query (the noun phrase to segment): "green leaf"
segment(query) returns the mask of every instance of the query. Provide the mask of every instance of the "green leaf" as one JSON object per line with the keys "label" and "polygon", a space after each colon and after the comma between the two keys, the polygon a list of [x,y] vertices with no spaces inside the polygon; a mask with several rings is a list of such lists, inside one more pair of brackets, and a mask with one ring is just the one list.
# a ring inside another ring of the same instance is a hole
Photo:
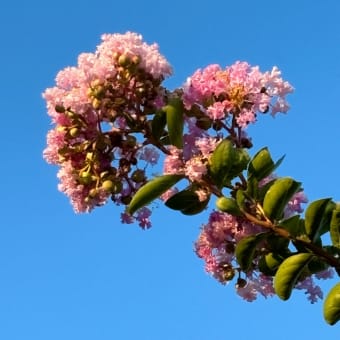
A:
{"label": "green leaf", "polygon": [[274,166],[274,163],[267,147],[264,147],[256,153],[249,164],[248,169],[248,178],[254,177],[258,180],[260,180],[266,177],[271,173]]}
{"label": "green leaf", "polygon": [[128,207],[127,208],[127,212],[132,215],[134,212],[148,204],[168,190],[180,180],[185,177],[182,175],[175,175],[171,174],[169,175],[165,175],[156,177],[148,182],[137,191],[133,197]]}
{"label": "green leaf", "polygon": [[269,253],[263,256],[262,256],[259,262],[259,270],[264,274],[268,276],[274,276],[280,264],[283,262],[284,258],[283,256],[273,253]]}
{"label": "green leaf", "polygon": [[257,179],[254,177],[252,177],[247,180],[247,189],[246,191],[247,195],[255,200],[258,200],[259,198],[259,187]]}
{"label": "green leaf", "polygon": [[234,216],[241,216],[242,214],[237,204],[235,199],[229,197],[221,196],[223,197],[219,197],[216,201],[216,206],[218,209],[220,211],[228,213]]}
{"label": "green leaf", "polygon": [[277,179],[270,187],[266,193],[264,198],[263,205],[263,209],[265,213],[268,218],[273,221],[279,220],[283,217],[283,213],[284,209],[289,201],[296,192],[300,189],[301,183],[297,182],[289,177],[283,177]]}
{"label": "green leaf", "polygon": [[288,248],[290,240],[286,238],[280,236],[273,233],[268,236],[266,240],[268,250],[270,250],[276,254],[285,255],[286,258],[288,254],[290,254],[289,248]]}
{"label": "green leaf", "polygon": [[336,207],[336,205],[334,201],[330,201],[326,207],[321,223],[320,232],[319,230],[320,235],[322,235],[330,231],[330,224],[332,216],[333,211]]}
{"label": "green leaf", "polygon": [[229,172],[231,168],[236,157],[236,153],[232,143],[230,140],[225,139],[217,145],[209,160],[209,173],[212,179],[216,184],[217,186],[221,188],[229,178]]}
{"label": "green leaf", "polygon": [[169,102],[163,109],[166,113],[166,119],[168,130],[170,140],[171,144],[175,146],[180,149],[183,148],[183,137],[184,115],[184,108],[181,99],[177,98],[172,98]]}
{"label": "green leaf", "polygon": [[308,265],[309,272],[312,274],[318,273],[325,270],[330,266],[322,260],[316,257],[314,257],[310,262]]}
{"label": "green leaf", "polygon": [[337,283],[330,291],[327,296],[324,302],[323,309],[324,318],[328,324],[333,325],[340,320],[340,283]]}
{"label": "green leaf", "polygon": [[299,215],[295,215],[287,219],[283,220],[279,223],[279,226],[285,229],[289,232],[291,236],[296,237],[303,235],[306,233],[305,230],[303,218],[302,220]]}
{"label": "green leaf", "polygon": [[249,153],[245,150],[247,149],[239,148],[235,148],[234,151],[234,158],[228,175],[230,180],[238,176],[242,171],[246,169],[250,160],[250,158]]}
{"label": "green leaf", "polygon": [[237,189],[236,196],[236,200],[237,204],[241,211],[243,211],[245,207],[245,203],[247,198],[246,199],[246,195],[244,191],[240,189],[238,191]]}
{"label": "green leaf", "polygon": [[272,159],[269,151],[267,147],[264,147],[256,153],[250,162],[248,168],[248,178],[250,178],[254,177],[259,181],[270,175],[282,162],[284,158],[284,156],[279,159],[275,164]]}
{"label": "green leaf", "polygon": [[335,208],[332,213],[332,217],[330,223],[330,234],[333,246],[340,248],[340,212],[339,208]]}
{"label": "green leaf", "polygon": [[164,204],[171,209],[180,211],[185,215],[192,215],[197,214],[204,210],[209,202],[210,196],[204,201],[200,201],[198,196],[194,189],[186,189],[179,192],[174,195],[168,199]]}
{"label": "green leaf", "polygon": [[249,270],[253,260],[258,243],[262,241],[265,237],[267,237],[269,233],[258,233],[260,234],[252,235],[248,236],[240,240],[237,244],[235,249],[235,253],[236,259],[241,268],[245,272]]}
{"label": "green leaf", "polygon": [[294,287],[304,270],[308,264],[313,258],[314,255],[309,253],[301,253],[299,254],[293,255],[284,260],[279,267],[274,278],[274,289],[277,295],[283,300],[288,300]]}
{"label": "green leaf", "polygon": [[308,205],[308,206],[305,213],[305,229],[307,234],[312,241],[313,242],[320,236],[320,232],[322,225],[321,223],[324,216],[325,211],[331,199],[329,198],[325,198],[327,199],[321,199],[314,201]]}
{"label": "green leaf", "polygon": [[152,134],[155,139],[158,140],[162,137],[164,133],[164,129],[166,125],[166,114],[164,111],[160,111],[155,114],[153,119],[151,123]]}

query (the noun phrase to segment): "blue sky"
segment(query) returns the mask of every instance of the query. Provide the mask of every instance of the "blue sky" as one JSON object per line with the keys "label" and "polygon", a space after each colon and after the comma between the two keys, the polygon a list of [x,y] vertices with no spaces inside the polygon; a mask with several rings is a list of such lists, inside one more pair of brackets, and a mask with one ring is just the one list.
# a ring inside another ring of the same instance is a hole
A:
{"label": "blue sky", "polygon": [[102,33],[134,31],[141,33],[146,41],[159,43],[161,51],[173,65],[175,73],[167,82],[169,87],[178,87],[195,69],[214,63],[229,65],[237,60],[244,60],[265,70],[277,65],[296,90],[289,98],[292,108],[288,114],[272,118],[267,116],[249,130],[257,148],[268,145],[276,159],[286,153],[286,158],[279,171],[279,175],[289,175],[303,182],[309,200],[330,196],[340,201],[339,155],[340,109],[338,103],[340,91],[340,4],[336,0],[314,1],[226,1],[218,0],[188,2],[176,0],[170,2],[152,1],[45,1],[5,1],[0,4],[0,30],[2,50],[0,54],[1,86],[0,97],[2,118],[0,140],[2,145],[0,175],[2,181],[0,236],[0,339],[13,340],[96,339],[187,340],[269,338],[282,339],[339,339],[339,326],[327,327],[322,318],[322,302],[311,306],[301,293],[295,292],[291,301],[283,302],[275,298],[246,303],[235,294],[233,286],[222,286],[205,274],[202,263],[193,252],[193,243],[197,237],[200,225],[206,221],[207,214],[187,218],[161,207],[153,212],[153,229],[144,232],[137,226],[119,224],[119,209],[110,204],[89,214],[75,215],[66,197],[57,191],[56,168],[45,163],[41,157],[50,123],[41,94],[45,88],[53,86],[56,73],[64,67],[75,64],[79,52],[94,51]]}

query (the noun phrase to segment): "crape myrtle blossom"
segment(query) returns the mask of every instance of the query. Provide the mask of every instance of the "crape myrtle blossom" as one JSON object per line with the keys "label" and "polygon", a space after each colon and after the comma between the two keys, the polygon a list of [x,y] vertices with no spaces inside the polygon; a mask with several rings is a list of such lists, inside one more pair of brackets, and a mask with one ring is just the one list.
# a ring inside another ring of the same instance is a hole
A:
{"label": "crape myrtle blossom", "polygon": [[[44,157],[48,163],[59,165],[60,169],[58,175],[60,182],[58,188],[68,196],[76,212],[89,212],[96,206],[104,204],[110,197],[117,204],[128,204],[136,190],[147,181],[145,171],[147,165],[156,165],[159,156],[158,152],[149,140],[150,130],[146,117],[153,113],[163,105],[166,91],[161,85],[162,81],[173,72],[171,67],[165,58],[159,53],[157,44],[149,45],[142,40],[142,36],[128,31],[126,34],[106,34],[102,36],[102,41],[94,53],[82,53],[78,58],[78,66],[68,67],[58,73],[56,77],[56,86],[45,90],[43,96],[47,104],[47,110],[55,126],[48,134]],[[135,216],[144,229],[150,226],[148,209],[144,209]],[[126,222],[133,222],[133,218],[121,218]]]}
{"label": "crape myrtle blossom", "polygon": [[[255,258],[251,269],[241,277],[241,272],[236,261],[235,252],[235,247],[244,237],[266,231],[264,228],[248,221],[241,216],[233,216],[227,213],[217,211],[213,211],[210,215],[208,222],[202,226],[201,232],[195,244],[195,251],[198,257],[204,261],[206,271],[222,284],[226,284],[238,275],[236,286],[236,291],[241,297],[250,302],[256,299],[259,294],[265,297],[269,297],[274,295],[273,282],[273,278],[260,272],[257,267],[259,258]],[[320,288],[314,284],[313,277],[308,278],[298,283],[296,288],[305,290],[309,300],[313,303],[319,298],[323,298]],[[307,200],[303,192],[299,192],[292,197],[287,206],[289,209],[289,214],[286,218],[302,211],[301,203],[306,203]],[[319,279],[324,277],[327,278],[332,276],[333,271],[326,270],[314,276]],[[270,177],[262,181],[263,185],[274,178]],[[261,244],[262,252],[265,248],[265,244]]]}
{"label": "crape myrtle blossom", "polygon": [[238,61],[232,65],[223,69],[218,65],[214,64],[198,70],[190,77],[187,80],[183,87],[184,92],[183,97],[185,107],[189,110],[194,106],[198,106],[205,114],[208,117],[214,121],[228,121],[229,126],[236,125],[241,128],[245,128],[248,124],[256,121],[257,113],[263,113],[270,112],[273,116],[278,112],[287,113],[289,106],[285,98],[287,94],[293,91],[292,86],[280,77],[281,74],[277,67],[273,67],[271,72],[260,73],[259,67],[251,67],[248,63]]}

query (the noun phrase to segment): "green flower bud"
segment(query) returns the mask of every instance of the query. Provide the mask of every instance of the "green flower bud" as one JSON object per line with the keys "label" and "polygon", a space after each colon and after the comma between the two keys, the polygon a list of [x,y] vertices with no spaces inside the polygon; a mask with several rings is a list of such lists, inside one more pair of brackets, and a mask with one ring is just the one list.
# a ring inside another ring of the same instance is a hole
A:
{"label": "green flower bud", "polygon": [[242,215],[242,214],[236,202],[233,198],[222,196],[223,197],[219,197],[216,201],[216,206],[220,211],[228,213],[235,216],[239,216]]}
{"label": "green flower bud", "polygon": [[102,183],[102,187],[105,191],[110,192],[111,192],[114,186],[113,182],[110,180],[106,180]]}
{"label": "green flower bud", "polygon": [[69,135],[74,138],[78,136],[80,131],[78,128],[74,127],[75,128],[71,128],[69,131]]}
{"label": "green flower bud", "polygon": [[144,181],[146,177],[145,178],[145,174],[144,170],[138,169],[136,170],[132,173],[131,178],[134,182],[139,183],[143,182]]}
{"label": "green flower bud", "polygon": [[131,61],[129,57],[125,55],[120,55],[118,59],[118,64],[123,67],[128,67],[126,66],[130,65]]}
{"label": "green flower bud", "polygon": [[64,106],[60,105],[57,104],[55,107],[55,111],[58,113],[64,113],[66,110]]}

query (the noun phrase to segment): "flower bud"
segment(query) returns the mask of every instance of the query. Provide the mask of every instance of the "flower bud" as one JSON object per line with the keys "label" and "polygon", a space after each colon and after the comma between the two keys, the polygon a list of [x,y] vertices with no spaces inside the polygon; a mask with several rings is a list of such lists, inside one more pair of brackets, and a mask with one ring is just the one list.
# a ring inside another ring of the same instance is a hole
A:
{"label": "flower bud", "polygon": [[55,111],[58,113],[64,113],[66,109],[65,108],[63,105],[58,105],[58,103],[55,107]]}
{"label": "flower bud", "polygon": [[105,191],[110,192],[112,191],[113,187],[114,186],[112,181],[110,180],[106,180],[102,183],[102,187]]}
{"label": "flower bud", "polygon": [[123,67],[127,67],[131,62],[130,58],[125,55],[120,55],[118,59],[118,64]]}
{"label": "flower bud", "polygon": [[78,128],[74,127],[75,128],[71,128],[69,131],[69,135],[74,138],[78,136],[80,131]]}
{"label": "flower bud", "polygon": [[101,105],[101,101],[96,98],[94,98],[92,102],[92,105],[94,109],[99,109]]}
{"label": "flower bud", "polygon": [[212,121],[207,117],[203,117],[199,119],[196,122],[196,126],[203,130],[207,130],[211,127]]}
{"label": "flower bud", "polygon": [[136,55],[134,55],[131,60],[131,61],[134,65],[138,65],[141,61],[141,60],[140,56]]}
{"label": "flower bud", "polygon": [[90,198],[95,198],[96,197],[98,193],[98,189],[94,188],[90,190],[89,195]]}
{"label": "flower bud", "polygon": [[121,196],[121,201],[124,205],[128,205],[131,201],[132,198],[129,196],[123,196],[122,198]]}
{"label": "flower bud", "polygon": [[247,281],[246,280],[242,278],[238,278],[237,281],[236,286],[235,284],[236,289],[243,288],[247,285]]}
{"label": "flower bud", "polygon": [[136,137],[129,135],[126,138],[126,140],[124,144],[127,146],[132,148],[133,147],[136,145],[137,141]]}
{"label": "flower bud", "polygon": [[131,177],[131,179],[136,183],[140,183],[144,181],[146,177],[145,178],[145,174],[144,170],[140,169],[135,170],[132,174]]}

